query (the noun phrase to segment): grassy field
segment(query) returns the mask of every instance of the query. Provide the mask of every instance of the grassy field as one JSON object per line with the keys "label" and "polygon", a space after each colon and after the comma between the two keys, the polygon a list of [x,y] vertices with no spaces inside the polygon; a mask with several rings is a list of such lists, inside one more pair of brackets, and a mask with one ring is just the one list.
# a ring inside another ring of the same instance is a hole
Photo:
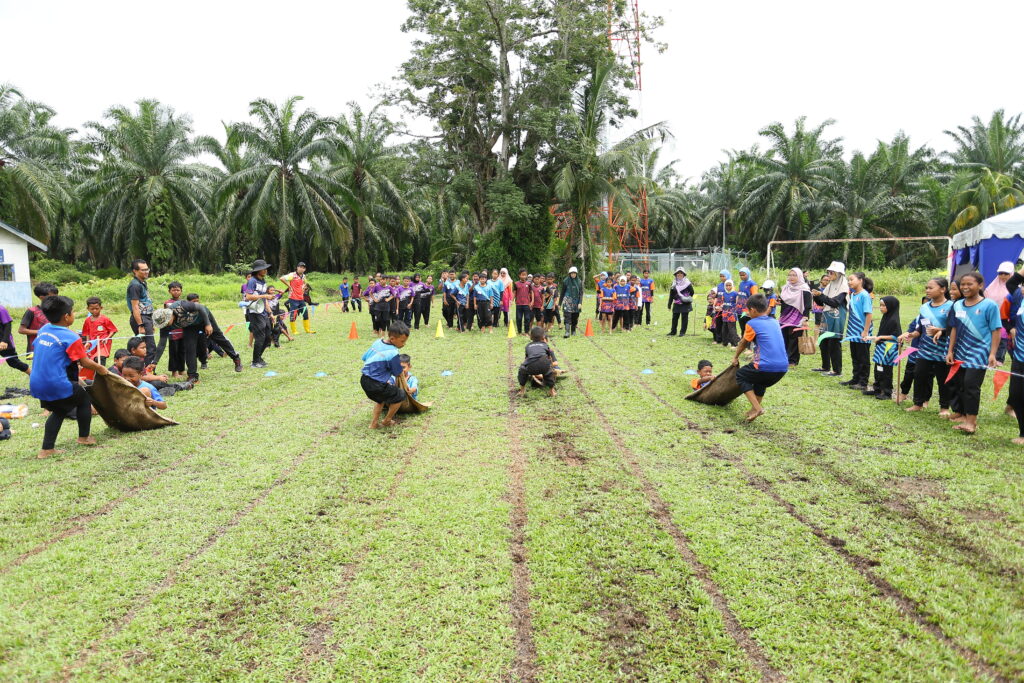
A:
{"label": "grassy field", "polygon": [[[1020,680],[1024,674],[1024,452],[1008,444],[1016,429],[987,381],[978,436],[957,435],[930,410],[915,415],[850,392],[809,371],[811,357],[768,393],[767,414],[752,426],[742,423],[745,400],[720,409],[689,403],[686,370],[707,357],[723,368],[729,354],[703,334],[667,339],[665,304],[655,305],[656,325],[630,334],[553,341],[570,373],[554,399],[536,390],[517,400],[510,395],[525,339],[419,331],[407,344],[430,412],[376,433],[367,429],[371,407],[358,386],[359,357],[371,341],[368,314],[317,313],[318,333],[267,353],[275,377],[249,369],[237,376],[227,360],[213,359],[198,389],[172,397],[167,414],[182,425],[156,432],[119,435],[96,423],[97,448],[76,447],[71,422],[62,431],[58,458],[35,460],[41,436],[37,403],[0,454],[0,680],[590,680]],[[25,386],[23,375],[3,368],[0,386]],[[217,308],[222,327],[239,318],[236,308]],[[351,320],[359,323],[360,341],[346,339]],[[244,348],[243,326],[228,335]]]}

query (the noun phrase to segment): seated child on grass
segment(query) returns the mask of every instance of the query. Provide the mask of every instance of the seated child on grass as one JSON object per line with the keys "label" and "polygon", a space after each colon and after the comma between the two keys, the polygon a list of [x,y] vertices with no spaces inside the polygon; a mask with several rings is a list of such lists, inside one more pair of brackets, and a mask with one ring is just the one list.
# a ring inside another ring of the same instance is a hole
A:
{"label": "seated child on grass", "polygon": [[157,389],[151,384],[142,380],[142,376],[145,369],[144,361],[136,357],[125,358],[121,373],[123,378],[138,388],[142,394],[146,397],[146,405],[153,409],[167,409],[167,404]]}
{"label": "seated child on grass", "polygon": [[713,364],[708,360],[699,360],[697,367],[698,376],[691,381],[691,386],[695,391],[705,386],[714,379],[714,375]]}
{"label": "seated child on grass", "polygon": [[[403,369],[402,375],[405,379],[408,396],[414,400],[417,400],[418,394],[418,380],[415,376],[411,374],[411,357],[406,354],[402,354],[398,357]],[[397,384],[397,377],[392,377],[389,384]]]}
{"label": "seated child on grass", "polygon": [[518,371],[518,379],[520,386],[519,396],[525,395],[526,384],[531,379],[539,385],[548,386],[550,396],[556,396],[555,385],[556,377],[555,370],[556,362],[552,351],[546,342],[546,332],[541,326],[534,326],[530,331],[531,340],[525,347],[525,358]]}
{"label": "seated child on grass", "polygon": [[89,358],[79,334],[68,329],[74,323],[73,302],[69,297],[53,295],[47,297],[39,306],[48,323],[38,329],[33,345],[34,354],[30,384],[31,395],[40,401],[41,406],[50,412],[45,424],[42,446],[37,457],[46,458],[56,453],[55,443],[63,422],[73,409],[78,423],[78,444],[95,446],[96,440],[90,435],[92,414],[90,398],[78,381],[78,365],[100,374],[107,374],[107,369]]}
{"label": "seated child on grass", "polygon": [[769,307],[767,298],[762,294],[757,294],[749,298],[747,305],[749,318],[745,332],[734,354],[731,365],[738,366],[740,356],[751,343],[756,345],[753,361],[739,369],[736,374],[736,381],[752,406],[746,415],[746,421],[751,422],[764,413],[763,398],[768,387],[772,386],[781,380],[789,368],[788,354],[778,321],[768,315]]}
{"label": "seated child on grass", "polygon": [[109,369],[111,373],[120,376],[124,361],[131,355],[127,349],[119,349],[113,353],[113,363]]}
{"label": "seated child on grass", "polygon": [[[399,359],[399,350],[405,346],[409,336],[409,328],[404,322],[394,321],[387,327],[387,339],[379,339],[361,356],[364,363],[361,373],[360,384],[367,397],[375,403],[370,428],[375,430],[380,426],[390,426],[394,424],[394,417],[407,395],[395,385],[388,383],[392,378],[402,374],[404,370]],[[380,415],[386,405],[387,411],[384,421],[380,421]]]}

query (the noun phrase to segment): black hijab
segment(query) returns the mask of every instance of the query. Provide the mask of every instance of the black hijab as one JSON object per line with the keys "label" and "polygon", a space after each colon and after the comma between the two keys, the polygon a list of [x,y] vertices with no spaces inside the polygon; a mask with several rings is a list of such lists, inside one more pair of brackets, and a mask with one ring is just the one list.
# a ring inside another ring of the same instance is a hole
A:
{"label": "black hijab", "polygon": [[880,300],[886,305],[886,312],[883,316],[879,325],[878,332],[878,336],[888,336],[899,337],[902,333],[902,329],[899,317],[899,301],[896,297],[890,296],[886,296]]}

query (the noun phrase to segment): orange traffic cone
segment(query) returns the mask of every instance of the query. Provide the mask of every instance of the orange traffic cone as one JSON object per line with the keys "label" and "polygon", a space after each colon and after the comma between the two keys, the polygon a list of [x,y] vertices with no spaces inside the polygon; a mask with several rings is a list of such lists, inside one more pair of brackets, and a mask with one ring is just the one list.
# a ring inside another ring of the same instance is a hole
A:
{"label": "orange traffic cone", "polygon": [[588,318],[584,333],[584,337],[593,337],[594,335],[592,323],[592,319]]}
{"label": "orange traffic cone", "polygon": [[358,335],[356,322],[352,320],[349,334],[347,339],[354,340],[359,339]]}

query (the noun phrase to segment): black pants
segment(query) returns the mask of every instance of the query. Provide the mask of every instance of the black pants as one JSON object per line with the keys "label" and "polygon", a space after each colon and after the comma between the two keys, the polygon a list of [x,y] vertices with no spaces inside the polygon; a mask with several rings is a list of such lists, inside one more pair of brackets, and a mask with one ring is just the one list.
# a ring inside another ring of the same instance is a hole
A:
{"label": "black pants", "polygon": [[13,344],[8,341],[8,347],[0,352],[0,356],[6,359],[6,363],[12,368],[25,373],[30,367],[19,358],[17,358],[17,352]]}
{"label": "black pants", "polygon": [[842,374],[842,347],[841,340],[836,337],[831,337],[821,342],[822,362],[822,366],[826,371],[830,371],[838,374]]}
{"label": "black pants", "polygon": [[265,315],[257,315],[255,314],[250,316],[250,331],[253,336],[253,342],[252,363],[262,362],[262,357],[263,353],[269,346],[271,342],[271,322],[269,317]]}
{"label": "black pants", "polygon": [[560,311],[557,307],[552,309],[552,315],[555,320],[562,326],[562,319]]}
{"label": "black pants", "polygon": [[884,365],[874,364],[874,390],[876,395],[883,395],[887,398],[891,397],[893,388],[893,365]]}
{"label": "black pants", "polygon": [[1018,424],[1019,436],[1024,438],[1024,377],[1018,376],[1024,374],[1024,362],[1016,360],[1012,360],[1011,365],[1011,372],[1014,373],[1010,378],[1009,383],[1009,389],[1008,404],[1015,411]]}
{"label": "black pants", "polygon": [[353,310],[357,310],[362,313],[362,299],[358,297],[351,298],[351,303]]}
{"label": "black pants", "polygon": [[181,349],[189,379],[198,379],[197,363],[200,332],[200,328],[193,326],[182,328]]}
{"label": "black pants", "polygon": [[549,361],[542,364],[537,364],[529,366],[520,366],[518,370],[517,377],[520,387],[524,386],[529,382],[532,375],[539,375],[543,377],[543,385],[550,388],[555,387],[555,374]]}
{"label": "black pants", "polygon": [[913,395],[916,370],[916,363],[909,363],[904,367],[902,378],[900,382],[899,389],[900,394],[911,396]]}
{"label": "black pants", "polygon": [[852,379],[854,384],[861,385],[867,385],[870,373],[870,361],[869,356],[870,348],[870,344],[865,343],[849,342],[853,375]]}
{"label": "black pants", "polygon": [[543,323],[543,308],[532,307],[533,317],[533,324],[538,325]]}
{"label": "black pants", "polygon": [[454,323],[455,315],[455,305],[445,302],[442,306],[442,315],[446,322],[448,328],[452,328]]}
{"label": "black pants", "polygon": [[398,311],[398,320],[405,322],[407,326],[411,326],[413,323],[413,312],[411,307],[406,307]]}
{"label": "black pants", "polygon": [[491,318],[491,308],[488,301],[478,301],[476,307],[476,312],[479,326],[481,329],[491,327],[492,323]]}
{"label": "black pants", "polygon": [[212,325],[213,332],[208,338],[208,343],[213,347],[219,347],[233,360],[239,357],[232,344],[226,337],[217,324]]}
{"label": "black pants", "polygon": [[639,308],[637,314],[637,323],[640,323],[641,311],[643,312],[645,319],[645,323],[643,324],[650,325],[651,323],[651,303],[653,302],[647,301],[642,302],[642,309]]}
{"label": "black pants", "polygon": [[92,416],[91,411],[91,401],[85,390],[78,384],[74,382],[72,393],[69,397],[55,401],[40,401],[40,406],[52,412],[45,422],[42,449],[47,450],[53,449],[63,422],[71,410],[75,410],[75,417],[78,423],[79,438],[89,437],[90,433]]}
{"label": "black pants", "polygon": [[959,408],[956,412],[966,415],[978,415],[980,406],[981,389],[986,373],[986,369],[969,369],[962,366],[950,383],[954,385],[952,390],[959,400]]}
{"label": "black pants", "polygon": [[429,325],[431,307],[429,302],[425,304],[419,304],[414,307],[414,328],[419,330],[421,318],[422,318],[424,325]]}
{"label": "black pants", "polygon": [[[783,334],[789,365],[798,365],[800,360],[799,345],[799,338],[802,334],[802,331],[798,331],[793,327],[782,327],[781,329]],[[869,372],[869,368],[865,367],[865,373]]]}
{"label": "black pants", "polygon": [[130,316],[130,326],[135,336],[143,332],[147,348],[147,352],[144,361],[146,365],[155,364],[154,360],[156,351],[156,345],[153,333],[154,328],[151,316],[141,315],[142,322],[141,326],[136,323],[134,316]]}
{"label": "black pants", "polygon": [[736,381],[743,392],[753,391],[757,397],[762,397],[766,394],[766,389],[772,386],[778,382],[785,376],[786,372],[769,372],[756,369],[752,363],[750,363],[738,369],[736,375]]}
{"label": "black pants", "polygon": [[[684,336],[687,332],[689,319],[692,308],[686,304],[678,303],[672,304],[672,321],[670,335],[677,335],[677,328],[679,336]],[[647,310],[649,325],[649,303],[645,303]]]}
{"label": "black pants", "polygon": [[578,323],[580,313],[578,310],[574,311],[564,310],[564,324],[567,334],[570,335],[575,334]]}
{"label": "black pants", "polygon": [[622,328],[627,330],[632,328],[633,311],[621,309],[615,311],[613,315],[612,324],[611,328],[614,330],[617,325],[621,325]]}
{"label": "black pants", "polygon": [[389,309],[380,310],[382,309],[374,310],[371,307],[371,318],[373,322],[373,331],[386,331],[391,321],[391,314]]}
{"label": "black pants", "polygon": [[720,336],[721,345],[733,347],[737,345],[739,339],[736,326],[736,321],[731,321],[723,319],[719,319]]}
{"label": "black pants", "polygon": [[165,350],[168,342],[169,328],[162,328],[159,332],[158,343],[154,355],[154,364],[159,364]]}
{"label": "black pants", "polygon": [[933,392],[933,382],[937,382],[940,406],[943,410],[950,408],[951,404],[952,383],[948,384],[945,381],[948,375],[949,367],[944,361],[922,359],[918,358],[915,363],[915,375],[913,401],[916,406],[922,406],[932,398]]}
{"label": "black pants", "polygon": [[467,331],[472,329],[472,327],[474,316],[474,310],[466,306],[460,306],[457,310],[457,314],[459,317],[460,330]]}
{"label": "black pants", "polygon": [[517,333],[523,334],[524,333],[528,334],[533,322],[533,312],[531,306],[521,305],[516,305],[516,325]]}

